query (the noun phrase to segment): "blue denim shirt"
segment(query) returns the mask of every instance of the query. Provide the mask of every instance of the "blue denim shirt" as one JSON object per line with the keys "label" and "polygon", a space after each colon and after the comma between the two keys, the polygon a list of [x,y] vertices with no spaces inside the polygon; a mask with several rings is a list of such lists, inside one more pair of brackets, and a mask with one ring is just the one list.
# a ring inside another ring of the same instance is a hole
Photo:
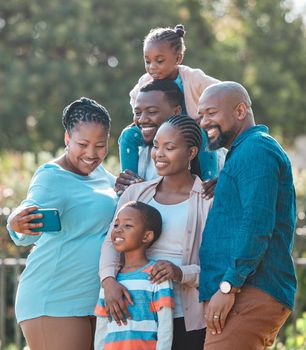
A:
{"label": "blue denim shirt", "polygon": [[289,308],[293,308],[296,285],[296,280],[293,261],[291,254],[292,250],[296,215],[295,198],[295,193],[290,162],[283,149],[268,133],[268,128],[262,125],[249,128],[235,139],[227,155],[224,168],[221,172],[215,190],[214,202],[208,217],[204,231],[200,251],[201,271],[200,278],[200,301],[209,300],[218,289],[221,281],[227,281],[237,288],[245,284],[256,287],[264,291]]}

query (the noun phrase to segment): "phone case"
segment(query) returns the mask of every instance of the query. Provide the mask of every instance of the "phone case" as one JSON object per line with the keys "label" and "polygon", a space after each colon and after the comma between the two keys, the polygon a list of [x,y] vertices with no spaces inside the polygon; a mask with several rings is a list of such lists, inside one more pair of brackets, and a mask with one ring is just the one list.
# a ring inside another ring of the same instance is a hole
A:
{"label": "phone case", "polygon": [[50,208],[52,209],[39,209],[32,212],[33,214],[38,213],[44,214],[43,215],[43,217],[38,219],[31,220],[32,223],[43,223],[43,226],[38,228],[30,229],[34,232],[45,232],[60,231],[61,229],[61,224],[58,210],[56,209]]}

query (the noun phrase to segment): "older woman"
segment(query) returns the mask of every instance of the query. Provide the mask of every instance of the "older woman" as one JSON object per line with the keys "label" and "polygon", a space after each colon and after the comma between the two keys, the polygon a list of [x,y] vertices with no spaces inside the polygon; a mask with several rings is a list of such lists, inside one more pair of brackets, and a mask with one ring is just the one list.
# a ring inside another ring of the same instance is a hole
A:
{"label": "older woman", "polygon": [[[100,248],[114,214],[117,198],[113,189],[114,177],[104,169],[101,163],[107,154],[110,123],[110,116],[105,108],[94,101],[83,97],[65,108],[63,114],[63,123],[65,130],[65,153],[58,158],[39,167],[32,179],[27,197],[10,216],[8,222],[8,230],[16,245],[36,245],[28,257],[26,267],[21,277],[16,298],[16,316],[31,350],[68,350],[90,350],[92,346],[92,338],[95,327],[94,309],[99,291],[98,269]],[[39,219],[42,215],[32,213],[38,208],[55,208],[59,210],[62,229],[56,232],[45,232],[42,223],[32,223],[32,219]],[[43,232],[34,233],[37,228]]]}

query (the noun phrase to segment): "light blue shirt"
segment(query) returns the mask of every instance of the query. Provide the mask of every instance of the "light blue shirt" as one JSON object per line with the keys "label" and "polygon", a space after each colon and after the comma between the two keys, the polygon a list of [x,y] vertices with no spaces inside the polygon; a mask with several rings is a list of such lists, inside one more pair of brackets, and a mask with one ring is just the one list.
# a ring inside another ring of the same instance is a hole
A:
{"label": "light blue shirt", "polygon": [[153,159],[151,157],[151,147],[147,145],[148,146],[143,146],[139,147],[139,154],[138,171],[138,175],[144,179],[146,181],[148,181],[157,178],[158,176]]}
{"label": "light blue shirt", "polygon": [[[147,251],[147,255],[150,259],[159,260],[167,260],[178,266],[182,266],[183,254],[183,246],[188,218],[188,210],[190,203],[190,198],[184,201],[176,204],[163,204],[158,202],[153,198],[147,203],[160,211],[162,218],[162,232],[160,237]],[[175,305],[173,317],[175,318],[184,317],[181,293],[182,285],[174,281],[173,284]],[[175,216],[176,220],[172,220]]]}
{"label": "light blue shirt", "polygon": [[37,170],[32,179],[27,197],[16,210],[19,211],[27,206],[36,205],[42,208],[58,208],[60,215],[62,230],[57,232],[47,232],[37,236],[20,235],[8,228],[10,235],[16,244],[26,246],[36,244],[28,257],[26,267],[21,276],[16,298],[16,316],[18,322],[44,315],[61,317],[66,316],[80,316],[93,315],[95,306],[99,293],[100,284],[98,274],[100,248],[114,214],[117,201],[117,197],[113,189],[115,178],[100,165],[97,169],[88,176],[79,175],[68,171],[53,163],[46,163]]}

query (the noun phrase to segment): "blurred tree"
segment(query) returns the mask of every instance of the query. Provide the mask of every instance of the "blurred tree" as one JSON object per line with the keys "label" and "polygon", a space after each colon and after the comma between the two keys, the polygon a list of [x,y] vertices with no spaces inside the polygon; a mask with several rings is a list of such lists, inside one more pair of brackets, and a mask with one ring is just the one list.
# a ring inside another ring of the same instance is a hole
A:
{"label": "blurred tree", "polygon": [[230,16],[237,19],[240,23],[241,32],[243,39],[243,43],[239,48],[239,62],[243,68],[242,80],[246,85],[252,95],[256,113],[257,121],[270,125],[274,134],[280,135],[285,141],[292,140],[297,134],[306,132],[305,114],[306,102],[303,96],[306,86],[306,51],[305,30],[301,19],[293,20],[290,16],[290,1],[270,0],[251,1],[233,0],[231,4]]}
{"label": "blurred tree", "polygon": [[128,93],[144,70],[142,55],[142,41],[150,28],[158,26],[173,26],[178,23],[183,23],[187,30],[186,40],[187,50],[184,63],[193,67],[199,67],[209,74],[223,80],[236,80],[245,84],[250,91],[254,102],[254,107],[258,120],[271,126],[276,134],[292,139],[296,134],[306,132],[304,113],[306,101],[302,96],[306,82],[306,45],[304,29],[300,19],[292,20],[283,0],[227,0],[162,0],[154,2],[147,0],[140,1],[134,0],[74,0],[70,2],[38,0],[12,0],[0,4],[0,149],[30,150],[36,152],[41,149],[53,152],[62,144],[63,133],[60,120],[62,110],[66,104],[83,95],[95,98],[109,109],[113,119],[112,146],[123,127],[131,121],[131,111]]}
{"label": "blurred tree", "polygon": [[129,0],[92,0],[73,1],[64,3],[60,0],[48,1],[28,1],[14,0],[0,3],[0,70],[0,148],[12,148],[18,150],[31,150],[37,152],[40,148],[54,152],[62,143],[63,133],[60,120],[62,110],[66,104],[83,95],[93,97],[108,108],[113,118],[113,134],[118,135],[123,126],[132,121],[128,93],[140,74],[144,72],[142,53],[142,40],[150,27],[162,25],[161,13],[168,7],[167,17],[170,25],[177,22],[174,7],[169,5],[169,1],[162,0],[158,2]]}
{"label": "blurred tree", "polygon": [[284,142],[291,142],[297,134],[306,133],[305,115],[306,101],[303,96],[306,86],[305,72],[306,68],[306,50],[305,29],[301,18],[293,18],[291,14],[292,3],[287,0],[230,0],[226,1],[222,0],[185,0],[184,3],[189,12],[187,29],[192,32],[188,42],[187,61],[202,68],[200,62],[204,65],[206,72],[223,80],[236,80],[245,85],[250,93],[252,98],[257,122],[269,125],[273,133]]}

